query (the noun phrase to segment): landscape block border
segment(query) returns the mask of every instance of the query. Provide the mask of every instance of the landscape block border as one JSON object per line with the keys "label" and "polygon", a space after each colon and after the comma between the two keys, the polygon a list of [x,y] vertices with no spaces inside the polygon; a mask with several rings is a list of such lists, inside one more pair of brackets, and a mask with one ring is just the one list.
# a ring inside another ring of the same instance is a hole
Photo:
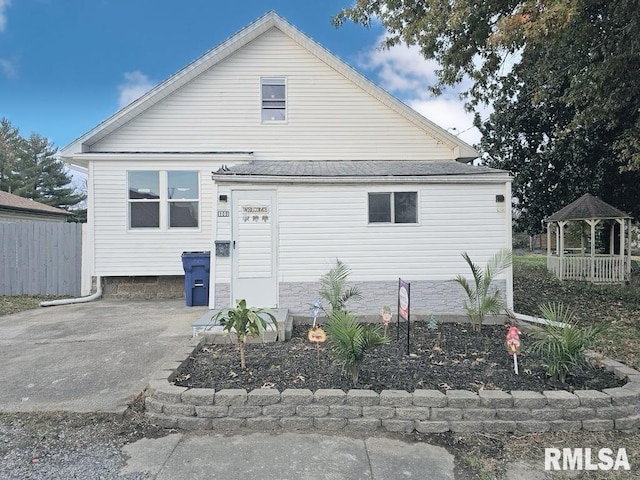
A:
{"label": "landscape block border", "polygon": [[369,433],[380,431],[403,433],[482,432],[502,432],[525,433],[555,431],[604,431],[617,430],[633,432],[640,430],[640,372],[621,363],[590,351],[587,356],[590,361],[599,363],[627,383],[621,387],[599,390],[579,390],[572,393],[564,390],[506,392],[499,390],[482,390],[476,393],[468,390],[449,390],[444,393],[438,390],[385,390],[378,394],[374,390],[354,389],[345,392],[339,389],[287,389],[281,392],[276,389],[223,389],[179,387],[173,384],[178,369],[187,362],[191,355],[210,341],[205,337],[196,337],[175,353],[174,358],[184,358],[164,365],[154,375],[147,385],[145,403],[148,418],[161,427],[188,430],[210,430],[231,431],[243,428],[258,431],[284,430]]}

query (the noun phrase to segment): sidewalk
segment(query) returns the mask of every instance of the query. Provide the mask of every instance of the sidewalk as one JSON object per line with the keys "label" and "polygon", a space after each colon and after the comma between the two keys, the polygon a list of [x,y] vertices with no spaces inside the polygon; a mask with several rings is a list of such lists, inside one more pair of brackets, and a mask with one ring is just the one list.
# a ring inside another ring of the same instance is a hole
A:
{"label": "sidewalk", "polygon": [[409,443],[382,437],[372,437],[364,439],[309,433],[281,433],[276,435],[265,433],[252,433],[244,435],[227,436],[212,434],[174,434],[158,439],[144,439],[126,446],[123,450],[130,458],[122,473],[148,472],[157,480],[191,479],[195,480],[208,478],[231,480],[259,479],[264,480],[308,480],[323,479],[340,480],[378,479],[390,480],[411,479],[454,480],[454,457],[443,448],[422,443]]}

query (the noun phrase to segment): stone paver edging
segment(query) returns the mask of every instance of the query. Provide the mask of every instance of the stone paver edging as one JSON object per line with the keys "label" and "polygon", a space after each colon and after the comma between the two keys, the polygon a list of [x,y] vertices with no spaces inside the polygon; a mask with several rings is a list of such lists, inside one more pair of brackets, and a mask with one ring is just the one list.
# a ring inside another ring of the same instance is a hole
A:
{"label": "stone paver edging", "polygon": [[371,432],[375,431],[436,433],[445,432],[516,432],[637,430],[640,426],[640,372],[615,361],[590,353],[591,360],[597,360],[621,379],[628,379],[623,387],[602,390],[564,391],[516,391],[484,390],[477,393],[464,390],[449,390],[445,393],[435,390],[417,390],[412,393],[401,390],[385,390],[379,394],[370,390],[321,389],[314,392],[308,389],[258,389],[249,391],[242,389],[212,389],[179,387],[172,384],[176,372],[195,350],[207,342],[207,338],[193,338],[189,345],[175,353],[176,361],[163,366],[148,384],[146,402],[146,413],[152,421],[164,428],[230,430],[245,428],[259,430],[289,429],[294,430]]}

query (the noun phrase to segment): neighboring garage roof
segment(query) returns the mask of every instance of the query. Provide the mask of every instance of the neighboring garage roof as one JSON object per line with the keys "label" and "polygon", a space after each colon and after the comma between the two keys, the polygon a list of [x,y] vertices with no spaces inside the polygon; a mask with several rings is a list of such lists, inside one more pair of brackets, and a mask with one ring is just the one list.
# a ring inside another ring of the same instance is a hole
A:
{"label": "neighboring garage roof", "polygon": [[271,177],[283,180],[290,178],[302,179],[307,178],[342,179],[386,178],[390,179],[443,176],[460,176],[498,174],[504,177],[508,177],[508,172],[483,166],[474,166],[450,160],[436,161],[307,161],[272,161],[257,160],[244,164],[236,165],[229,167],[224,166],[213,174],[213,178],[220,181],[231,181],[243,179],[247,180],[258,177],[265,178]]}
{"label": "neighboring garage roof", "polygon": [[597,197],[587,193],[575,201],[571,203],[549,217],[545,219],[545,222],[553,222],[573,220],[608,219],[621,218],[631,218],[631,216],[612,206]]}
{"label": "neighboring garage roof", "polygon": [[25,211],[53,215],[66,216],[71,215],[71,213],[61,209],[54,207],[9,193],[8,192],[0,191],[0,209],[4,210]]}

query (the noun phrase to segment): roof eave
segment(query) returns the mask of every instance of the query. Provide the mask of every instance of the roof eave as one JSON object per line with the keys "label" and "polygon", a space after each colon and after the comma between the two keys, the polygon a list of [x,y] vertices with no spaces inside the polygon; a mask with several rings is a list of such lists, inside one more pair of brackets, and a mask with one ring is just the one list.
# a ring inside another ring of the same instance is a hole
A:
{"label": "roof eave", "polygon": [[511,176],[507,173],[460,174],[417,176],[338,176],[331,177],[325,176],[286,176],[252,175],[231,174],[225,173],[220,174],[213,172],[211,177],[216,183],[223,184],[227,183],[232,184],[337,184],[431,184],[448,184],[463,183],[468,184],[487,184],[504,183],[511,180]]}
{"label": "roof eave", "polygon": [[21,207],[16,207],[4,205],[0,205],[0,211],[5,211],[23,213],[30,213],[42,215],[47,216],[55,216],[64,217],[72,215],[72,213],[66,211],[62,211],[58,212],[45,210],[33,209]]}

